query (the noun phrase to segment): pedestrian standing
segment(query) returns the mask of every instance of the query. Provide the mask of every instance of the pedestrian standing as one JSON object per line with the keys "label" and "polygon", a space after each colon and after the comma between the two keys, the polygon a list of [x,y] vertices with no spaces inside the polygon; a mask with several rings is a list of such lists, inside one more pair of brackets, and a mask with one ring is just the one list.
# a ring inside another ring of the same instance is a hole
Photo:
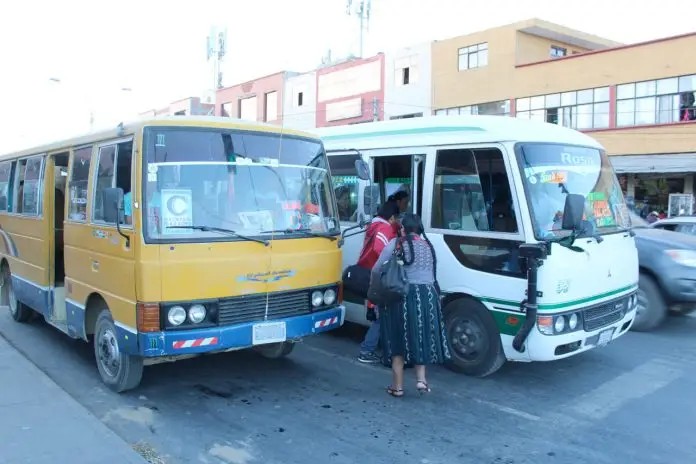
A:
{"label": "pedestrian standing", "polygon": [[[373,219],[366,232],[364,242],[357,265],[368,270],[372,269],[382,251],[392,239],[396,237],[395,226],[399,212],[396,202],[386,202],[380,209],[377,216]],[[380,336],[380,326],[378,308],[366,299],[366,317],[371,323],[360,347],[358,361],[365,363],[376,363],[380,361],[376,353]]]}
{"label": "pedestrian standing", "polygon": [[421,393],[431,392],[426,377],[426,364],[440,364],[451,357],[446,340],[445,328],[436,276],[437,259],[433,246],[427,238],[420,218],[416,214],[406,213],[401,221],[403,237],[395,238],[383,249],[373,270],[380,269],[382,263],[388,260],[398,245],[403,252],[404,268],[408,282],[408,292],[402,300],[387,305],[380,311],[380,325],[385,364],[390,362],[392,370],[392,384],[386,389],[389,394],[396,397],[403,397],[404,367],[415,366],[416,380],[416,388]]}

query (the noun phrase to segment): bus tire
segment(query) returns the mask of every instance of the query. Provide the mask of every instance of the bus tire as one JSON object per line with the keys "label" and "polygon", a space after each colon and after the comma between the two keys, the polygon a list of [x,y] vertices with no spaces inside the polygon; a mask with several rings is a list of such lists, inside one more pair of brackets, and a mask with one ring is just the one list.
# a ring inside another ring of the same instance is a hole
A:
{"label": "bus tire", "polygon": [[29,307],[23,303],[17,300],[14,290],[9,266],[5,265],[2,271],[2,291],[0,297],[2,301],[2,304],[8,306],[11,316],[16,322],[25,323],[31,320],[34,315],[34,311]]}
{"label": "bus tire", "polygon": [[502,367],[506,360],[498,328],[488,309],[480,303],[470,298],[460,298],[447,304],[444,309],[446,339],[451,357],[445,364],[452,371],[475,377],[485,377],[494,373]]}
{"label": "bus tire", "polygon": [[656,329],[665,319],[668,313],[668,308],[656,282],[652,277],[644,273],[639,274],[638,301],[635,318],[631,330],[639,332],[646,332]]}
{"label": "bus tire", "polygon": [[264,357],[270,359],[277,359],[285,357],[289,355],[293,351],[295,343],[289,342],[283,342],[281,343],[276,343],[258,346],[254,347],[254,350]]}
{"label": "bus tire", "polygon": [[102,381],[112,390],[119,393],[136,388],[141,382],[143,371],[143,361],[141,357],[126,354],[121,352],[118,345],[118,338],[116,328],[110,312],[102,302],[102,307],[97,318],[94,331],[94,346],[95,358]]}

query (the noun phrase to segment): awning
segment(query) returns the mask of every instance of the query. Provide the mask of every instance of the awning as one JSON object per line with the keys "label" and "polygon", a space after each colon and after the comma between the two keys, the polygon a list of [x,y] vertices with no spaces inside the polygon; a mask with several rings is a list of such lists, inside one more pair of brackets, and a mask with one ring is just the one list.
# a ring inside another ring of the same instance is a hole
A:
{"label": "awning", "polygon": [[682,153],[680,154],[663,154],[641,155],[614,155],[609,157],[616,173],[677,173],[696,172],[696,153]]}

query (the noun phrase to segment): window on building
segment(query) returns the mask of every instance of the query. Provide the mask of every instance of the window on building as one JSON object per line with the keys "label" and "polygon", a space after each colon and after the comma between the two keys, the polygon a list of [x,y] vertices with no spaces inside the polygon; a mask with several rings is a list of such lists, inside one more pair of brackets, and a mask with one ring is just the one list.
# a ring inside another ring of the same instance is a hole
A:
{"label": "window on building", "polygon": [[186,114],[186,110],[181,110],[176,112],[173,114],[176,116],[185,116]]}
{"label": "window on building", "polygon": [[265,115],[264,121],[276,121],[278,118],[278,106],[277,91],[265,93]]}
{"label": "window on building", "polygon": [[74,151],[71,166],[69,185],[69,213],[68,218],[69,220],[82,222],[86,221],[86,215],[88,199],[88,182],[91,158],[92,150],[92,146],[77,149]]}
{"label": "window on building", "polygon": [[621,127],[641,125],[666,124],[675,122],[696,120],[696,107],[694,103],[696,88],[696,75],[692,75],[623,84],[617,86],[617,96],[616,125]]}
{"label": "window on building", "polygon": [[105,222],[105,215],[103,199],[103,193],[105,189],[117,187],[122,189],[124,193],[124,209],[128,218],[123,218],[120,224],[130,223],[130,218],[132,213],[131,177],[132,155],[132,141],[100,147],[97,163],[92,217],[95,222]]}
{"label": "window on building", "polygon": [[9,197],[10,199],[10,194],[9,190],[11,185],[11,181],[14,162],[9,161],[0,164],[0,211],[8,211],[10,204]]}
{"label": "window on building", "polygon": [[508,116],[510,113],[510,100],[503,100],[505,101],[488,102],[475,105],[448,108],[435,110],[435,115],[489,115]]}
{"label": "window on building", "polygon": [[257,121],[257,100],[256,95],[252,97],[244,98],[239,100],[239,111],[240,119],[251,121]]}
{"label": "window on building", "polygon": [[407,67],[406,68],[402,68],[401,73],[401,81],[402,85],[408,85],[410,81],[409,82],[410,73],[410,69],[411,68]]}
{"label": "window on building", "polygon": [[514,233],[518,231],[508,177],[501,152],[495,148],[483,148],[479,149],[455,149],[441,150],[437,152],[433,199],[432,228],[474,232],[501,232]]}
{"label": "window on building", "polygon": [[552,45],[550,49],[550,54],[551,58],[558,58],[567,56],[567,49],[559,46]]}
{"label": "window on building", "polygon": [[42,194],[43,168],[44,156],[35,156],[30,158],[19,160],[16,165],[15,180],[17,186],[15,190],[15,200],[13,204],[17,205],[17,208],[13,208],[14,211],[24,215],[33,216],[40,216],[42,208],[41,200]]}
{"label": "window on building", "polygon": [[328,157],[329,164],[338,208],[339,220],[349,222],[357,222],[358,196],[358,191],[359,187],[357,173],[355,169],[355,161],[361,157],[355,154],[337,155]]}
{"label": "window on building", "polygon": [[609,87],[598,88],[550,94],[516,99],[516,117],[548,122],[580,130],[596,129],[609,127]]}
{"label": "window on building", "polygon": [[233,117],[233,110],[231,101],[226,103],[223,103],[221,107],[221,116],[226,117]]}
{"label": "window on building", "polygon": [[488,44],[487,42],[460,48],[458,53],[459,57],[458,67],[460,71],[463,70],[484,67],[488,65]]}
{"label": "window on building", "polygon": [[304,102],[303,95],[304,97],[304,92],[300,92],[302,91],[298,92],[297,93],[296,106],[298,107],[302,107]]}

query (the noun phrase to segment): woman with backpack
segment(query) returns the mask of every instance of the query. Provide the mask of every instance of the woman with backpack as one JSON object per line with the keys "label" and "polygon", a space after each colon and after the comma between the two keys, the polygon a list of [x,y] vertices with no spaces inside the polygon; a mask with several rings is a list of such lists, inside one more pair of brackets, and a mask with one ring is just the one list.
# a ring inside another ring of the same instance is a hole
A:
{"label": "woman with backpack", "polygon": [[421,219],[416,214],[406,213],[401,221],[403,237],[393,239],[382,251],[373,268],[373,272],[381,270],[381,264],[388,260],[393,253],[403,253],[403,266],[408,284],[408,291],[403,299],[380,308],[380,328],[384,352],[383,359],[391,362],[393,381],[387,389],[387,393],[396,397],[403,397],[404,367],[415,366],[416,380],[416,388],[421,393],[431,392],[426,377],[426,364],[440,364],[451,357],[446,339],[445,328],[436,276],[437,259],[432,245],[425,234]]}

